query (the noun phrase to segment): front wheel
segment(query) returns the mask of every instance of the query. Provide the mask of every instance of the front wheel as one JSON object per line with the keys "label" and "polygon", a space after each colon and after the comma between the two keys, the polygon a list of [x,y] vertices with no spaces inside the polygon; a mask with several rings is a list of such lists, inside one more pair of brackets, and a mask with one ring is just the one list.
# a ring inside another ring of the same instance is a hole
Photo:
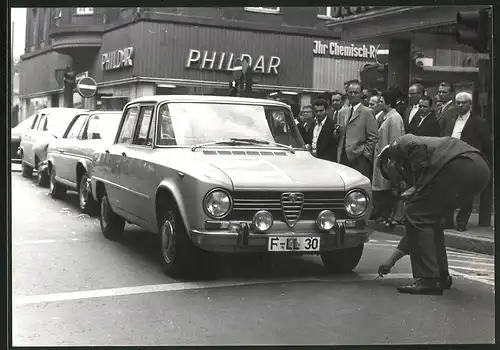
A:
{"label": "front wheel", "polygon": [[39,170],[38,169],[37,182],[38,186],[43,187],[49,187],[50,183],[50,179],[49,177],[48,170],[43,171]]}
{"label": "front wheel", "polygon": [[358,264],[361,258],[364,248],[364,244],[357,245],[359,246],[333,251],[325,251],[320,253],[321,258],[326,269],[330,273],[347,273],[351,272]]}
{"label": "front wheel", "polygon": [[79,191],[79,202],[81,211],[86,214],[93,215],[97,213],[99,208],[98,203],[94,199],[92,195],[90,182],[87,174],[85,173],[82,177],[80,182]]}
{"label": "front wheel", "polygon": [[123,236],[125,224],[125,220],[112,211],[112,209],[109,203],[109,199],[105,193],[101,201],[101,207],[100,224],[102,232],[105,238],[112,240],[117,240]]}
{"label": "front wheel", "polygon": [[23,161],[22,162],[21,166],[22,168],[22,176],[26,178],[28,178],[32,177],[33,173],[33,168],[28,165]]}
{"label": "front wheel", "polygon": [[52,167],[50,174],[50,193],[52,198],[57,199],[63,198],[65,196],[67,189],[61,184],[57,182],[55,178],[56,176],[56,172],[55,167]]}
{"label": "front wheel", "polygon": [[192,274],[194,270],[202,266],[198,263],[203,251],[194,245],[190,240],[188,236],[181,217],[177,209],[167,209],[161,222],[160,235],[160,245],[162,257],[162,266],[166,274],[172,277],[184,277]]}

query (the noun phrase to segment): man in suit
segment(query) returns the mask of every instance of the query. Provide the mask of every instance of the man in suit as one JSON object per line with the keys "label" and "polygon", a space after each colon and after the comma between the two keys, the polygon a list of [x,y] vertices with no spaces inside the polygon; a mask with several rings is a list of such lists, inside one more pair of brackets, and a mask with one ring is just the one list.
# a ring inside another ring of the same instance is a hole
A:
{"label": "man in suit", "polygon": [[428,96],[423,96],[419,102],[419,109],[417,113],[408,127],[407,133],[411,133],[417,136],[440,137],[441,132],[439,124],[436,119],[435,112],[432,108],[432,99]]}
{"label": "man in suit", "polygon": [[371,96],[368,107],[373,111],[374,117],[377,122],[377,128],[379,128],[383,120],[384,119],[380,117],[384,114],[383,108],[383,104],[379,102],[381,102],[381,96],[377,94]]}
{"label": "man in suit", "polygon": [[336,90],[331,93],[330,102],[331,102],[332,114],[332,119],[335,123],[339,124],[340,111],[344,108],[344,102],[342,93]]}
{"label": "man in suit", "polygon": [[300,121],[297,122],[297,126],[302,137],[306,145],[311,145],[313,136],[313,131],[315,123],[314,115],[313,113],[313,109],[311,105],[307,105],[302,108],[300,117]]}
{"label": "man in suit", "polygon": [[[461,92],[456,95],[455,100],[455,107],[454,109],[457,113],[453,115],[446,116],[442,124],[442,128],[443,136],[450,136],[461,140],[483,153],[487,160],[492,160],[492,140],[489,128],[485,120],[477,116],[471,114],[472,102],[472,95],[467,92]],[[465,231],[469,219],[472,212],[473,205],[472,200],[463,204],[459,209],[456,219],[456,226],[458,231]],[[449,212],[446,216],[445,227],[453,227],[453,213],[451,207]]]}
{"label": "man in suit", "polygon": [[436,110],[436,118],[441,128],[441,135],[444,136],[443,131],[445,121],[453,116],[457,114],[457,112],[453,103],[453,99],[455,92],[454,87],[451,83],[447,82],[442,82],[438,87],[437,101],[439,101],[439,105]]}
{"label": "man in suit", "polygon": [[313,131],[313,135],[311,145],[311,150],[313,155],[318,158],[335,162],[337,161],[337,156],[336,152],[340,130],[340,126],[334,122],[332,118],[327,117],[326,112],[327,112],[328,104],[324,99],[318,99],[313,102],[313,109],[316,121]]}
{"label": "man in suit", "polygon": [[364,175],[369,177],[372,169],[374,149],[378,141],[378,131],[377,124],[370,109],[361,104],[361,98],[362,86],[359,82],[354,82],[349,85],[347,93],[350,107],[343,109],[340,115],[340,120],[343,130],[339,144],[337,156],[341,164],[346,165],[357,170]]}
{"label": "man in suit", "polygon": [[448,272],[448,265],[443,231],[440,220],[448,208],[463,202],[468,202],[484,189],[490,180],[490,168],[483,154],[463,141],[450,137],[420,137],[408,134],[399,138],[381,152],[378,164],[384,177],[389,178],[395,173],[413,186],[402,195],[408,200],[405,209],[405,220],[406,234],[388,261],[379,267],[379,273],[386,274],[402,256],[409,254],[415,281],[412,285],[399,287],[399,292],[410,294],[425,294],[442,295],[444,289],[450,288],[452,282]]}
{"label": "man in suit", "polygon": [[417,113],[419,109],[419,102],[421,98],[425,95],[425,89],[423,85],[419,83],[417,83],[410,86],[408,92],[408,106],[405,110],[403,115],[403,119],[405,130],[408,130],[410,124]]}

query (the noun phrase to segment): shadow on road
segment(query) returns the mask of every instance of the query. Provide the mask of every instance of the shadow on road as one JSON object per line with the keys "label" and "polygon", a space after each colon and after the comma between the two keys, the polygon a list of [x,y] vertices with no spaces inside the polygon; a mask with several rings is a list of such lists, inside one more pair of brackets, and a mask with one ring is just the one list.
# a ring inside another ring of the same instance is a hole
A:
{"label": "shadow on road", "polygon": [[[200,270],[195,272],[193,279],[204,280],[238,278],[268,279],[285,278],[321,277],[328,276],[319,258],[287,255],[273,256],[265,254],[251,254],[247,253],[238,255],[234,254],[219,254],[208,254],[209,263]],[[129,251],[129,254],[137,255],[150,262],[156,264],[160,267],[161,254],[158,248],[158,237],[137,227],[133,226],[126,230],[126,233],[118,243]]]}

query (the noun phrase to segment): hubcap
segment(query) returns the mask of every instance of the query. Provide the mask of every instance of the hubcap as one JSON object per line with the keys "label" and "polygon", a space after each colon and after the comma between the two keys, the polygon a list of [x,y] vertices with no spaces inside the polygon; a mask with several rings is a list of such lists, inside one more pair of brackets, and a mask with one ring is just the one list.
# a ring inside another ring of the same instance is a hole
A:
{"label": "hubcap", "polygon": [[85,179],[82,183],[80,187],[80,204],[81,208],[84,208],[87,204],[88,197],[89,193],[89,185],[87,180]]}
{"label": "hubcap", "polygon": [[104,227],[107,227],[108,220],[107,219],[108,212],[107,205],[107,199],[105,198],[103,198],[101,204],[101,220]]}
{"label": "hubcap", "polygon": [[175,258],[175,223],[173,215],[169,212],[167,219],[163,225],[162,230],[161,236],[162,242],[162,249],[163,257],[166,263],[172,263]]}

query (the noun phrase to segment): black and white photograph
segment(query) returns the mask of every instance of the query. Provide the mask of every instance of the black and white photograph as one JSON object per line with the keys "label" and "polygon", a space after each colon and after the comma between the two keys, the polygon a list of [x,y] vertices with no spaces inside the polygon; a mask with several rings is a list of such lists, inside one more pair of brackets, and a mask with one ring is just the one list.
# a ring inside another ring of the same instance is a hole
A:
{"label": "black and white photograph", "polygon": [[10,332],[8,347],[165,346],[359,346],[495,344],[494,187],[493,5],[214,7],[204,7],[11,7],[8,46],[10,96],[8,169],[8,251]]}

